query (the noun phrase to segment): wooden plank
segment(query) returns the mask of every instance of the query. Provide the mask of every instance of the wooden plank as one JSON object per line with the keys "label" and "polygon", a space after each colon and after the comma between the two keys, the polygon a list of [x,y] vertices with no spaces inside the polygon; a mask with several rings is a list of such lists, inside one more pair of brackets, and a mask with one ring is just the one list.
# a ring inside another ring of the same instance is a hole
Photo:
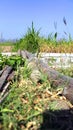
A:
{"label": "wooden plank", "polygon": [[11,66],[7,66],[5,69],[5,70],[0,78],[0,90],[1,92],[3,88],[5,83],[6,83],[6,81],[8,77],[12,70],[12,67]]}

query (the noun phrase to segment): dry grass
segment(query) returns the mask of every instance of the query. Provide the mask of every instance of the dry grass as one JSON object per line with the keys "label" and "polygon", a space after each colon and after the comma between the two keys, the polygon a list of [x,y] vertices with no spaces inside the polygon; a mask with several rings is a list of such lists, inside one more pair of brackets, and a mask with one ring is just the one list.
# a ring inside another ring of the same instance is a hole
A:
{"label": "dry grass", "polygon": [[61,44],[57,45],[52,45],[42,44],[42,46],[40,46],[40,51],[43,52],[57,53],[73,53],[73,44],[69,45],[70,44],[63,44],[65,45]]}
{"label": "dry grass", "polygon": [[12,52],[13,46],[0,46],[0,52]]}

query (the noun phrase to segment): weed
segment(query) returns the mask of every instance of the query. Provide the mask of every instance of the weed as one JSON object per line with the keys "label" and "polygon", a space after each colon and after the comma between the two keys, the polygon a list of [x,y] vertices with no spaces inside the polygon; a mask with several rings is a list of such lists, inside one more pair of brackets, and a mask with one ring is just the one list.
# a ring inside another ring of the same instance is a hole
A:
{"label": "weed", "polygon": [[39,47],[39,35],[40,31],[36,31],[34,27],[33,23],[32,21],[32,25],[31,28],[28,28],[27,32],[24,37],[19,40],[16,44],[15,46],[18,51],[19,47],[21,49],[25,49],[29,51],[29,52],[33,52],[33,53],[38,51]]}
{"label": "weed", "polygon": [[[19,66],[16,71],[17,74],[21,76],[19,82],[16,78],[16,81],[11,84],[10,87],[11,91],[8,96],[2,104],[1,103],[0,110],[0,125],[1,129],[6,130],[22,130],[27,128],[31,130],[32,130],[32,126],[35,130],[38,128],[42,121],[42,112],[46,109],[51,109],[58,108],[55,106],[59,106],[58,107],[60,106],[55,104],[58,102],[54,101],[52,103],[52,99],[61,99],[58,96],[54,98],[57,92],[51,88],[51,84],[48,82],[47,77],[42,74],[42,84],[36,83],[38,84],[35,84],[31,81],[29,76],[31,72],[31,71],[27,69],[27,61],[22,68],[19,64]],[[70,71],[69,72],[69,74],[72,74]],[[63,70],[62,73],[64,73]],[[66,75],[66,70],[65,73]],[[19,71],[20,69],[20,73]]]}

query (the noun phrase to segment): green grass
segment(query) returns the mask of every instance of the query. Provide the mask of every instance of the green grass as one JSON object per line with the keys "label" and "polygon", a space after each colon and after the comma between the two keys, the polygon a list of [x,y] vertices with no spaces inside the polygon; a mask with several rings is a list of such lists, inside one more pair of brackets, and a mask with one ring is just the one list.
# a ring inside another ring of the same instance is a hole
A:
{"label": "green grass", "polygon": [[[73,48],[72,50],[73,46],[73,41],[69,33],[65,32],[67,33],[67,40],[65,39],[57,40],[58,32],[48,34],[48,36],[46,37],[43,36],[43,38],[40,34],[40,29],[38,30],[35,29],[33,22],[32,23],[31,27],[28,28],[26,33],[25,33],[23,37],[22,37],[14,43],[10,42],[0,43],[0,52],[2,52],[6,49],[2,47],[7,47],[9,46],[13,48],[9,50],[14,52],[20,50],[18,49],[24,50],[28,50],[28,51],[33,53],[37,52],[37,53],[41,52],[45,52],[58,53],[73,53]],[[7,49],[6,50],[7,52]]]}
{"label": "green grass", "polygon": [[28,29],[25,35],[18,41],[16,43],[14,47],[14,51],[18,51],[16,50],[20,49],[24,50],[23,49],[29,50],[28,51],[33,53],[38,52],[36,53],[43,52],[50,52],[54,53],[52,52],[57,53],[73,53],[73,48],[72,50],[73,46],[73,41],[70,35],[71,34],[68,34],[69,36],[68,40],[65,39],[57,40],[57,35],[58,35],[57,31],[55,34],[49,34],[47,38],[46,36],[46,38],[41,36],[40,33],[40,29],[37,31],[36,31],[34,26],[32,21],[32,26],[29,28]]}
{"label": "green grass", "polygon": [[[42,93],[42,91],[46,88],[48,87],[48,83],[47,82],[42,86],[37,85],[37,87],[28,77],[25,79],[21,78],[20,82],[17,81],[13,83],[10,87],[11,91],[7,98],[6,99],[0,107],[0,109],[2,116],[1,115],[3,126],[3,130],[10,129],[12,128],[9,128],[10,124],[12,124],[11,126],[14,130],[17,129],[18,129],[18,122],[21,122],[19,121],[24,120],[25,124],[26,124],[31,121],[34,121],[36,126],[38,126],[39,122],[40,120],[41,122],[41,113],[44,109],[44,102],[42,98],[41,99]],[[24,128],[28,126],[24,125],[23,125]],[[21,125],[20,124],[19,129],[21,129]],[[6,109],[8,111],[2,111]]]}
{"label": "green grass", "polygon": [[2,42],[4,43],[0,42],[0,46],[13,46],[15,44],[11,42]]}
{"label": "green grass", "polygon": [[[42,123],[43,117],[42,112],[46,110],[44,109],[52,109],[50,110],[60,109],[59,106],[56,109],[57,103],[56,99],[57,101],[59,98],[59,96],[55,97],[57,98],[53,98],[53,101],[51,100],[53,95],[55,95],[58,91],[59,90],[54,90],[49,82],[45,76],[43,74],[44,79],[42,84],[38,83],[36,84],[30,80],[30,74],[27,68],[26,64],[22,67],[19,65],[16,70],[16,77],[15,79],[10,86],[10,90],[11,90],[9,94],[2,104],[0,106],[0,126],[1,130],[28,130],[37,130],[37,129],[40,125]],[[73,68],[65,70],[59,70],[60,72],[70,76],[73,76],[72,71],[73,73]],[[20,77],[19,81],[18,79],[18,74]],[[49,92],[53,94],[51,96],[49,93]]]}

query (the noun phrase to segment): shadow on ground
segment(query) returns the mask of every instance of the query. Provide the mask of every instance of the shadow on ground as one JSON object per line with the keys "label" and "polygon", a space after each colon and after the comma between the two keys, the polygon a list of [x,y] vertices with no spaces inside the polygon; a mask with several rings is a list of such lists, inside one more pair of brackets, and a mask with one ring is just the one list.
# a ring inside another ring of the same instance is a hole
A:
{"label": "shadow on ground", "polygon": [[38,127],[38,130],[73,130],[73,109],[68,109],[70,110],[54,110],[56,111],[47,110],[44,112],[43,113],[43,121],[39,129]]}

